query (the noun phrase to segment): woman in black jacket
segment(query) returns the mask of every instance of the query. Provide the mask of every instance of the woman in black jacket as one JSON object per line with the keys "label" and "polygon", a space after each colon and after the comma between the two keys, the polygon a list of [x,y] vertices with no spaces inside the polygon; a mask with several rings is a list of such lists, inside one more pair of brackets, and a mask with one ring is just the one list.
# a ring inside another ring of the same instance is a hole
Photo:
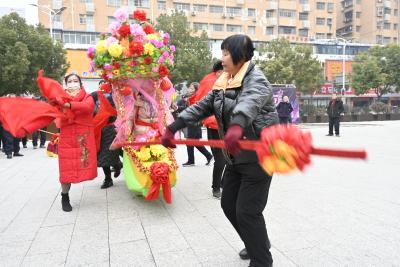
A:
{"label": "woman in black jacket", "polygon": [[239,254],[242,259],[250,258],[250,266],[258,266],[263,267],[272,265],[272,256],[269,250],[270,246],[264,219],[262,212],[266,206],[270,184],[272,177],[267,174],[258,163],[257,154],[253,151],[240,151],[239,139],[259,139],[262,129],[271,125],[278,123],[278,118],[275,108],[271,86],[261,71],[259,71],[251,61],[254,54],[254,47],[250,38],[245,35],[233,35],[224,40],[221,46],[223,54],[221,58],[224,72],[215,83],[212,91],[201,100],[181,113],[176,121],[167,127],[166,131],[162,138],[163,146],[174,147],[171,141],[175,132],[189,125],[193,125],[214,114],[218,124],[220,137],[225,141],[226,149],[224,153],[227,162],[224,177],[221,205],[225,214],[245,244],[245,248]]}

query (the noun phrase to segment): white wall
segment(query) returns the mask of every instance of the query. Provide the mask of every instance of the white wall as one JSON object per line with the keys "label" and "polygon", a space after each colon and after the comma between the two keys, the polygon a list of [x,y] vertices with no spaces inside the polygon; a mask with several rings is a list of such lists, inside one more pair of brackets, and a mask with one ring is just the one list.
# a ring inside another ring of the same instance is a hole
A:
{"label": "white wall", "polygon": [[37,0],[0,0],[0,17],[2,16],[13,12],[17,12],[20,16],[25,18],[28,24],[35,25],[39,23],[38,14],[38,8],[30,5],[28,4],[37,4]]}

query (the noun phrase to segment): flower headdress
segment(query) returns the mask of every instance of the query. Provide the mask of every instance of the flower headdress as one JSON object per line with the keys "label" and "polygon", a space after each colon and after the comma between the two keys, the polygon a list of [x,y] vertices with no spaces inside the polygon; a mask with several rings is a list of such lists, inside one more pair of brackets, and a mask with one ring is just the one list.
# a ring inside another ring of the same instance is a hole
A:
{"label": "flower headdress", "polygon": [[91,64],[91,71],[100,70],[102,79],[110,82],[137,78],[158,79],[166,77],[174,63],[174,56],[175,46],[170,44],[170,37],[168,33],[156,32],[151,24],[147,20],[145,11],[137,10],[133,12],[133,20],[130,24],[128,13],[124,9],[119,9],[113,14],[117,20],[110,25],[108,34],[102,34],[100,39],[94,47],[90,47],[87,52],[88,57],[92,59]]}

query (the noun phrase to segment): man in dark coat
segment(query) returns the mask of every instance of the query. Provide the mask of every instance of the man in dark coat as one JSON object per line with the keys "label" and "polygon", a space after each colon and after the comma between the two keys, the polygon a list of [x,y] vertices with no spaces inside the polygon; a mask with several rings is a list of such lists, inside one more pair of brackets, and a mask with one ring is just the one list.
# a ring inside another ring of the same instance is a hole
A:
{"label": "man in dark coat", "polygon": [[331,99],[327,108],[327,112],[329,117],[329,132],[327,136],[333,136],[333,126],[335,130],[335,134],[338,138],[340,135],[339,129],[340,125],[340,116],[344,111],[343,102],[339,99],[337,99],[337,97],[336,93],[332,93],[332,99]]}
{"label": "man in dark coat", "polygon": [[293,110],[293,108],[289,101],[289,100],[288,96],[284,96],[282,101],[279,103],[276,109],[277,109],[279,120],[281,124],[286,124],[291,122],[291,113]]}

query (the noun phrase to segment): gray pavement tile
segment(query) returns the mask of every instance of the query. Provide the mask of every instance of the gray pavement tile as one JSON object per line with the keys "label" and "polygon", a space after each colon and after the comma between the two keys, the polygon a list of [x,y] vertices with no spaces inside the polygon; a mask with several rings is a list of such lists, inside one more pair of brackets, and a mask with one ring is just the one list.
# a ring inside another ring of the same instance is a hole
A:
{"label": "gray pavement tile", "polygon": [[42,254],[38,254],[25,257],[21,266],[26,267],[40,267],[49,266],[53,267],[60,266],[60,267],[65,265],[66,255],[67,257],[67,251],[62,251],[58,252],[55,252]]}
{"label": "gray pavement tile", "polygon": [[36,234],[40,228],[42,222],[38,220],[34,220],[36,221],[13,222],[2,232],[0,234],[0,244],[23,241],[32,241],[35,237]]}
{"label": "gray pavement tile", "polygon": [[96,245],[96,243],[80,245],[78,244],[72,245],[69,249],[65,266],[109,266],[109,249],[108,245],[104,246],[100,245]]}
{"label": "gray pavement tile", "polygon": [[188,249],[179,250],[171,251],[165,251],[161,252],[153,250],[153,254],[157,267],[169,267],[173,266],[180,267],[194,267],[201,266],[200,262],[199,261],[196,257],[192,250],[188,248]]}
{"label": "gray pavement tile", "polygon": [[30,250],[29,248],[28,256],[39,254],[49,253],[53,252],[62,251],[67,251],[70,244],[72,234],[74,225],[70,224],[68,225],[64,225],[48,227],[41,227],[37,235],[32,243]]}
{"label": "gray pavement tile", "polygon": [[150,249],[146,240],[136,240],[136,241],[120,243],[114,243],[110,244],[110,266],[128,266],[147,267],[156,266]]}
{"label": "gray pavement tile", "polygon": [[30,241],[18,241],[20,242],[16,242],[2,243],[0,245],[0,266],[19,266],[30,247],[31,243]]}
{"label": "gray pavement tile", "polygon": [[127,242],[139,240],[144,240],[146,237],[142,226],[139,217],[133,217],[129,218],[116,219],[110,220],[109,227],[109,244]]}
{"label": "gray pavement tile", "polygon": [[316,247],[308,248],[296,250],[292,250],[287,252],[282,252],[287,258],[296,263],[297,266],[312,267],[318,267],[322,266],[327,267],[331,267],[341,266],[341,262],[335,258],[327,254]]}

